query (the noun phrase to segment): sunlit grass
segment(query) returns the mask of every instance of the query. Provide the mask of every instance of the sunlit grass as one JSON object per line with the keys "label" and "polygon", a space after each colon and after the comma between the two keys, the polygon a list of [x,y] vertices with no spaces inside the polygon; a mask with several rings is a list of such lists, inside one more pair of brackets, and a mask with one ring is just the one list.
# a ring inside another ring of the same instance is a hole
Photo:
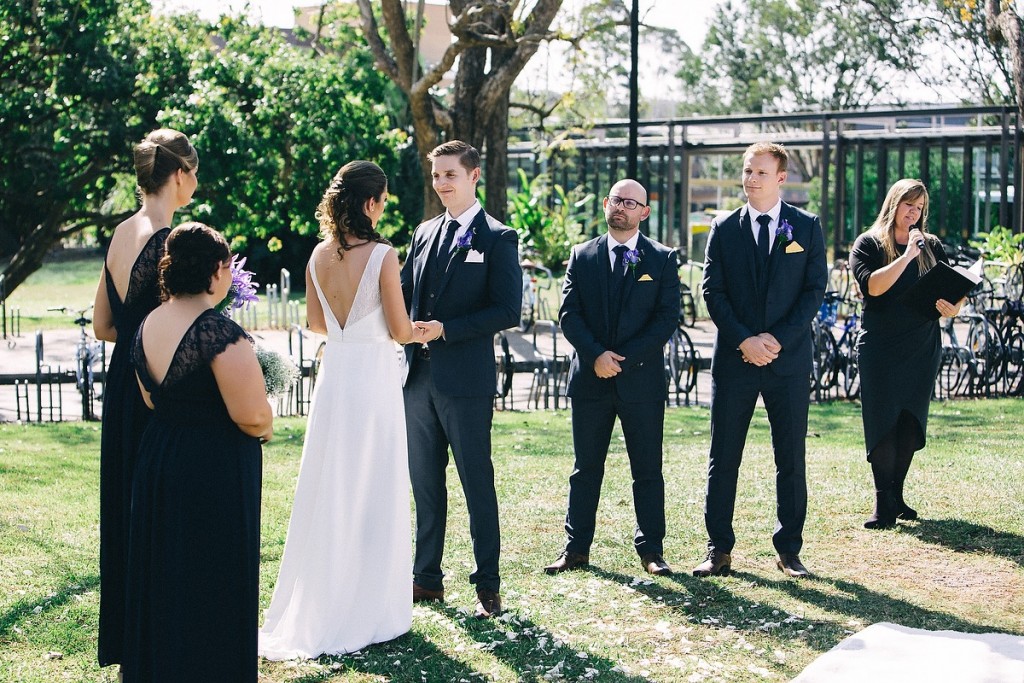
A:
{"label": "sunlit grass", "polygon": [[[261,663],[262,681],[453,681],[592,680],[607,681],[786,680],[852,632],[882,620],[919,628],[1024,633],[1024,512],[1019,500],[1024,471],[1017,444],[1024,404],[1017,400],[943,402],[933,406],[928,449],[917,458],[908,482],[908,498],[922,513],[922,519],[891,531],[869,532],[860,527],[871,505],[870,476],[863,454],[858,406],[842,403],[812,407],[808,445],[810,508],[803,559],[817,576],[807,581],[786,580],[775,568],[771,542],[775,493],[767,424],[760,412],[751,428],[737,501],[734,577],[699,580],[688,575],[705,547],[702,513],[708,427],[706,408],[671,409],[667,418],[665,470],[668,492],[666,558],[678,570],[674,577],[654,579],[643,574],[632,548],[633,508],[623,443],[616,435],[609,458],[590,570],[552,577],[540,571],[562,549],[567,480],[572,460],[568,412],[498,413],[495,418],[494,449],[503,530],[503,597],[509,612],[499,621],[477,622],[470,616],[475,596],[468,582],[472,559],[464,501],[454,470],[449,472],[450,514],[445,562],[447,603],[415,608],[412,633],[354,655],[297,664]],[[96,668],[98,432],[93,424],[22,425],[0,425],[0,595],[0,680],[28,683],[59,681],[114,681],[114,671]],[[265,449],[261,589],[261,609],[269,603],[284,542],[305,424],[300,418],[278,420],[275,440]]]}

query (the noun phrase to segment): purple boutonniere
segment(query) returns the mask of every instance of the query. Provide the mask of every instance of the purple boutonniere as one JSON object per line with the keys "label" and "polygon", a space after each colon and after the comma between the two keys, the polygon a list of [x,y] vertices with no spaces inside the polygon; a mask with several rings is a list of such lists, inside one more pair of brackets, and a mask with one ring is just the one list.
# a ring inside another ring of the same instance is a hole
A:
{"label": "purple boutonniere", "polygon": [[625,252],[622,258],[623,264],[627,266],[631,271],[635,273],[636,268],[641,259],[641,252],[637,249],[633,249]]}
{"label": "purple boutonniere", "polygon": [[254,273],[244,269],[246,257],[240,259],[236,253],[232,258],[230,266],[232,277],[232,283],[227,295],[216,308],[219,312],[227,314],[243,307],[247,307],[251,303],[258,303],[259,299],[256,295],[258,284],[252,281]]}
{"label": "purple boutonniere", "polygon": [[456,242],[456,249],[460,252],[467,252],[472,249],[472,241],[475,236],[475,231],[471,226]]}
{"label": "purple boutonniere", "polygon": [[786,220],[782,220],[776,229],[776,243],[781,246],[783,246],[793,241],[793,226]]}

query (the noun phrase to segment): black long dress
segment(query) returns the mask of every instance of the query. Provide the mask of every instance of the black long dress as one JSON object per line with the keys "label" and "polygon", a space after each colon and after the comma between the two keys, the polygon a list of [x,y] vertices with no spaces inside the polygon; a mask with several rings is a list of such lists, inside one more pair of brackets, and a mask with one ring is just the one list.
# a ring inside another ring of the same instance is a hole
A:
{"label": "black long dress", "polygon": [[[878,296],[867,295],[870,274],[886,265],[884,249],[879,241],[869,233],[864,233],[855,241],[850,254],[850,267],[864,297],[862,332],[858,344],[862,408],[866,450],[869,454],[896,425],[901,413],[905,411],[915,418],[920,428],[919,440],[914,450],[922,449],[926,442],[928,410],[941,359],[941,342],[938,322],[926,318],[902,305],[897,299],[919,279],[919,270],[916,260],[910,263],[890,289]],[[928,245],[937,260],[947,261],[945,253],[937,242],[929,240]],[[899,253],[905,252],[905,246],[897,245]]]}
{"label": "black long dress", "polygon": [[134,344],[134,367],[156,406],[140,445],[133,486],[128,568],[125,649],[122,670],[125,683],[255,683],[257,676],[258,583],[261,476],[261,447],[258,439],[242,433],[230,418],[210,365],[214,358],[232,344],[249,337],[237,324],[211,309],[198,316],[180,342],[163,381],[157,385],[147,371],[141,327]]}
{"label": "black long dress", "polygon": [[132,477],[136,451],[151,412],[143,401],[131,362],[132,341],[143,318],[159,305],[158,266],[170,228],[163,228],[152,235],[133,263],[125,300],[121,300],[105,263],[106,290],[118,341],[114,346],[107,371],[103,398],[100,472],[100,603],[98,645],[98,662],[102,666],[120,663],[122,659],[124,624],[124,590]]}

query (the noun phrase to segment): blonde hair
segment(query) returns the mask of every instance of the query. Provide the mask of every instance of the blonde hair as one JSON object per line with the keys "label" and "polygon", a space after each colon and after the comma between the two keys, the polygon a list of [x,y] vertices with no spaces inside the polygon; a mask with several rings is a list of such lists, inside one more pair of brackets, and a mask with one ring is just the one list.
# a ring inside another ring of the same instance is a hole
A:
{"label": "blonde hair", "polygon": [[778,171],[783,172],[787,171],[788,165],[788,152],[782,144],[771,142],[758,142],[750,145],[745,151],[743,156],[754,156],[762,154],[769,154],[777,160],[778,164]]}
{"label": "blonde hair", "polygon": [[[899,257],[895,235],[897,210],[902,202],[916,202],[923,197],[924,203],[920,219],[917,226],[925,236],[926,242],[933,242],[938,239],[927,233],[927,224],[929,205],[929,196],[926,188],[921,180],[904,178],[899,180],[890,187],[877,217],[869,231],[880,243],[886,256],[886,264],[891,263]],[[922,249],[916,259],[920,274],[923,274],[936,265],[935,256],[926,243],[926,248]]]}

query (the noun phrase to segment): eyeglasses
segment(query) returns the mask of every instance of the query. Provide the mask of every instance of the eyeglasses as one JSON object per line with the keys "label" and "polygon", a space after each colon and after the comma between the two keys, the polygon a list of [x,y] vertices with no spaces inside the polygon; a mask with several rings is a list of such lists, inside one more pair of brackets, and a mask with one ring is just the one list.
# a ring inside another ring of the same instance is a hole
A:
{"label": "eyeglasses", "polygon": [[623,198],[613,195],[611,195],[606,198],[611,206],[614,207],[622,206],[628,210],[633,210],[639,207],[646,207],[647,205],[641,202],[628,198]]}

